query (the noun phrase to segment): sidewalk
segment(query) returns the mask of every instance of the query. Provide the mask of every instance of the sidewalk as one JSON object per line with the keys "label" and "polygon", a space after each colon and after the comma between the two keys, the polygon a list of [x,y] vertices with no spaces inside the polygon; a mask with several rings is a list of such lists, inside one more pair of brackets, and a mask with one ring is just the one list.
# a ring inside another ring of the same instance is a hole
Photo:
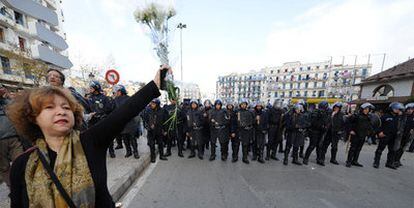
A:
{"label": "sidewalk", "polygon": [[[112,196],[114,201],[117,202],[128,189],[140,175],[150,163],[150,156],[149,149],[147,145],[147,141],[145,137],[141,137],[138,141],[139,145],[139,150],[140,158],[137,160],[132,156],[128,158],[124,158],[125,153],[125,149],[120,149],[115,151],[116,158],[110,158],[108,154],[107,160],[108,178],[107,182],[109,190]],[[9,207],[8,190],[7,186],[4,183],[0,185],[0,208],[5,208]]]}

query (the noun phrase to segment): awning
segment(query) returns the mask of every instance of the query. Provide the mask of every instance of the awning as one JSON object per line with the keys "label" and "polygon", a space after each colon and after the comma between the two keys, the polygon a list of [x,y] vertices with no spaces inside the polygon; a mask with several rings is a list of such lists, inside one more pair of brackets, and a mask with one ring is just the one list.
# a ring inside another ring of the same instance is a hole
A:
{"label": "awning", "polygon": [[321,102],[322,101],[326,101],[330,104],[332,104],[338,102],[344,102],[344,100],[339,98],[292,98],[291,101],[292,103],[296,103],[300,100],[304,100],[309,104],[316,104]]}

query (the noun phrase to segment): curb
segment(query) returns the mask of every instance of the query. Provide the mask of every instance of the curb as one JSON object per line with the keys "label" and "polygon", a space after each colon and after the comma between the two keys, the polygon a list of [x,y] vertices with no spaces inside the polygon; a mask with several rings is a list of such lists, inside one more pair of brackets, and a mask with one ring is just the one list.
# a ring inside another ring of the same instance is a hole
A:
{"label": "curb", "polygon": [[112,197],[112,198],[115,203],[119,201],[124,194],[130,187],[141,175],[148,166],[149,166],[150,162],[150,155],[148,151],[146,154],[141,155],[142,161],[142,163],[132,170],[127,173],[122,177],[120,178],[121,182],[114,185],[110,187],[109,191]]}

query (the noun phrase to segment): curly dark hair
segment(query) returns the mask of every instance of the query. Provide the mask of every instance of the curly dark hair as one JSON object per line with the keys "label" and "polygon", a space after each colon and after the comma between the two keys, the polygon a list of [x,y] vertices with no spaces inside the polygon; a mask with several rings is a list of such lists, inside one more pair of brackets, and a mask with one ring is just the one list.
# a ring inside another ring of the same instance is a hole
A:
{"label": "curly dark hair", "polygon": [[7,114],[19,134],[27,139],[32,142],[39,138],[44,137],[40,128],[36,123],[36,118],[41,112],[47,104],[53,102],[54,96],[60,96],[66,99],[68,102],[75,119],[74,129],[80,129],[83,121],[83,108],[71,94],[69,90],[48,86],[24,91],[15,98],[12,103],[9,104],[7,108]]}

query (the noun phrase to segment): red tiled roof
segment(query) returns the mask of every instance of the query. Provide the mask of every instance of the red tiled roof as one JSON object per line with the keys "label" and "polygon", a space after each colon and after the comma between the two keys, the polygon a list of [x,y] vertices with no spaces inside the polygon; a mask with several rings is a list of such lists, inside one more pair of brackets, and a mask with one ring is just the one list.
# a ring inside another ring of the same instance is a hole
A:
{"label": "red tiled roof", "polygon": [[386,80],[391,80],[403,78],[414,77],[414,58],[400,64],[396,65],[391,68],[362,80],[361,84],[374,82],[378,82]]}

